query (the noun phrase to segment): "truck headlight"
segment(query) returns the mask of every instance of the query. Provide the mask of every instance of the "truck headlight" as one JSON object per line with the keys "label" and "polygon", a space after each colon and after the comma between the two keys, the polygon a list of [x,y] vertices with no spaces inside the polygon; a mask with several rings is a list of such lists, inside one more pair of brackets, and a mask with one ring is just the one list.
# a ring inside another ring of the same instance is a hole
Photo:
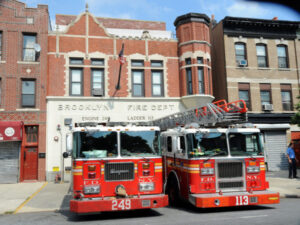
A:
{"label": "truck headlight", "polygon": [[250,166],[248,167],[247,168],[247,173],[256,173],[260,172],[260,167],[256,166]]}
{"label": "truck headlight", "polygon": [[84,186],[84,194],[96,194],[100,193],[100,186],[98,185],[94,185],[92,186]]}
{"label": "truck headlight", "polygon": [[214,173],[214,168],[201,168],[201,175],[213,175]]}
{"label": "truck headlight", "polygon": [[152,183],[148,182],[150,183],[140,183],[139,186],[139,190],[142,191],[153,191],[154,189],[154,183],[150,182]]}

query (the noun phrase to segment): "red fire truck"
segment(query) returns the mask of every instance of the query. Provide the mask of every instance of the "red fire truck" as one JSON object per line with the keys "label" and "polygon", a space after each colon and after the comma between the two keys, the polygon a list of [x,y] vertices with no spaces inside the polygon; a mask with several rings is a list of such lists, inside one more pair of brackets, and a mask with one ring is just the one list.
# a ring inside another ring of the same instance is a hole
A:
{"label": "red fire truck", "polygon": [[168,197],[163,192],[162,158],[159,145],[160,128],[153,126],[108,126],[88,124],[79,124],[73,129],[72,136],[67,137],[68,149],[72,148],[73,168],[73,198],[70,202],[70,210],[76,213],[83,213],[140,209],[164,207],[168,204]]}
{"label": "red fire truck", "polygon": [[[175,204],[180,198],[188,201],[197,207],[203,208],[268,204],[274,204],[279,203],[279,193],[268,191],[269,184],[266,180],[263,146],[262,140],[259,129],[252,127],[247,127],[236,124],[247,120],[246,115],[247,108],[244,101],[239,101],[231,103],[227,103],[223,100],[200,108],[187,111],[183,113],[179,113],[154,121],[153,124],[160,124],[161,130],[167,130],[161,133],[161,145],[163,158],[165,186],[166,193],[168,193],[170,204]],[[189,124],[184,126],[177,126],[181,124]],[[177,128],[167,129],[170,127],[175,127]]]}

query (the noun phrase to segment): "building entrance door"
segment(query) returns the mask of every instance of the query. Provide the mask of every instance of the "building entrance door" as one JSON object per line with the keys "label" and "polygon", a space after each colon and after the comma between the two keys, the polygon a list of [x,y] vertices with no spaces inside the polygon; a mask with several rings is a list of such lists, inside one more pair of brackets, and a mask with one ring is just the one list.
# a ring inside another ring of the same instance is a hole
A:
{"label": "building entrance door", "polygon": [[37,180],[38,159],[38,152],[36,147],[26,147],[24,150],[24,169],[23,167],[24,175],[24,180]]}

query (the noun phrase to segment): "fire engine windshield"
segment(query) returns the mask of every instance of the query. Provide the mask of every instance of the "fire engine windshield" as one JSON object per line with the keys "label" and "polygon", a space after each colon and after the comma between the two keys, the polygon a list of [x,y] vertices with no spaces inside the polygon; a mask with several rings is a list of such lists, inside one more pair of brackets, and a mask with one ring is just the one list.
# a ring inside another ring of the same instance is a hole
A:
{"label": "fire engine windshield", "polygon": [[87,132],[76,132],[74,133],[73,144],[73,156],[76,158],[97,158],[116,157],[118,156],[117,139],[117,132],[105,131],[91,131]]}
{"label": "fire engine windshield", "polygon": [[159,132],[157,131],[122,131],[121,134],[121,156],[138,156],[142,157],[151,156],[155,156],[160,154],[159,149]]}
{"label": "fire engine windshield", "polygon": [[208,157],[217,156],[227,156],[228,152],[226,142],[226,137],[225,133],[211,132],[213,133],[193,133],[187,134],[188,151],[188,155],[190,158],[205,157],[210,156]]}
{"label": "fire engine windshield", "polygon": [[260,141],[259,134],[257,133],[229,133],[229,137],[230,153],[233,156],[254,156],[263,155],[263,148]]}

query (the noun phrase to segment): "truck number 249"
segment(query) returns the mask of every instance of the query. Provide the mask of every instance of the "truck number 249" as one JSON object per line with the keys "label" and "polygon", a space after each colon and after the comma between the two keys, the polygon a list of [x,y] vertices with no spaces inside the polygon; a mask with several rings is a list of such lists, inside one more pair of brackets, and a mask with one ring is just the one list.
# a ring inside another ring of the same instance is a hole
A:
{"label": "truck number 249", "polygon": [[117,200],[113,200],[112,203],[112,210],[126,210],[131,209],[131,203],[130,199],[126,199],[124,200],[125,199],[118,201]]}
{"label": "truck number 249", "polygon": [[248,205],[249,204],[249,200],[248,196],[236,196],[236,204],[237,206],[244,205]]}

